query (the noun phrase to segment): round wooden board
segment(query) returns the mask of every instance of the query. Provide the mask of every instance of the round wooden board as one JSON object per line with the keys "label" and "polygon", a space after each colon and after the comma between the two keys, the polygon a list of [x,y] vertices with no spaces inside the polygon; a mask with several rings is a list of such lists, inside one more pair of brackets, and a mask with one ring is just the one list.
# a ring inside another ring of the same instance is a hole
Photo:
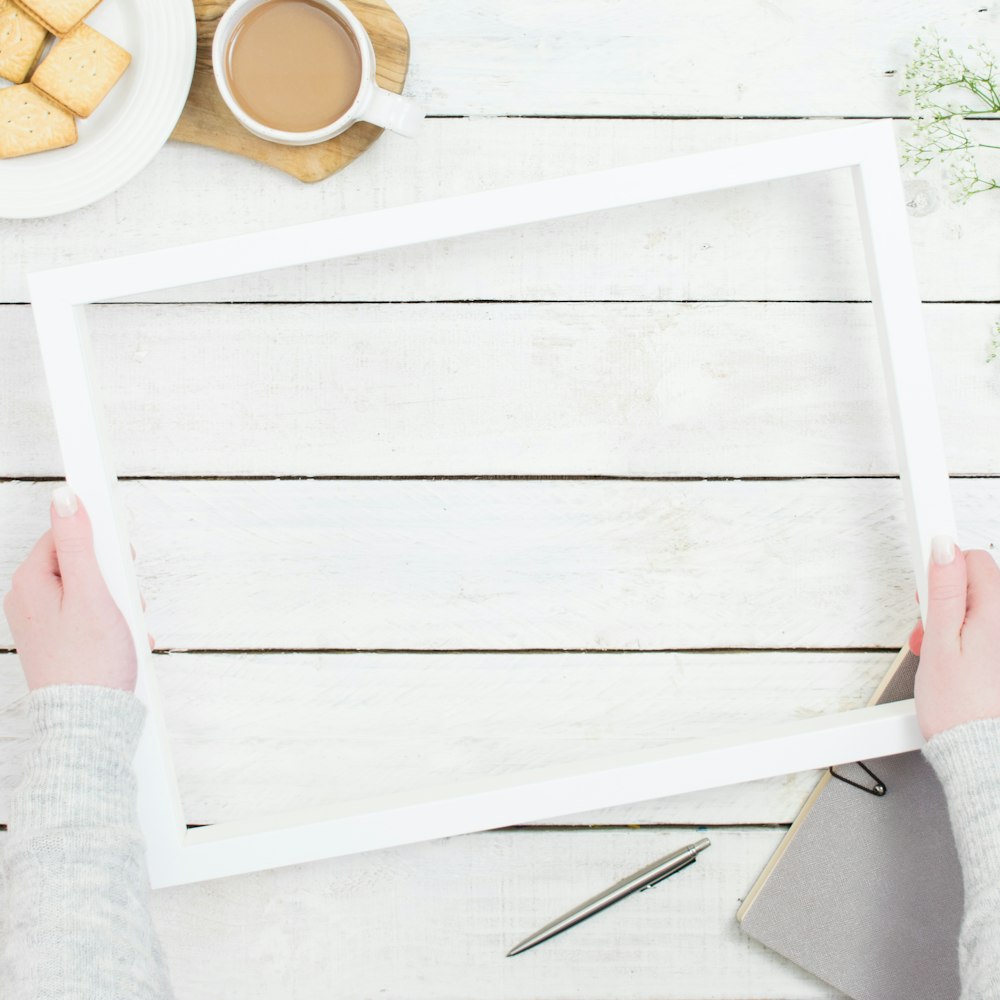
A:
{"label": "round wooden board", "polygon": [[[211,55],[212,41],[217,23],[233,0],[194,0],[198,34],[198,47],[195,72],[187,103],[171,139],[202,145],[233,153],[273,166],[307,182],[320,181],[345,167],[369,147],[382,133],[382,129],[368,123],[359,123],[335,138],[312,146],[296,147],[277,144],[260,139],[243,128],[226,107],[214,80]],[[402,91],[409,63],[409,35],[397,14],[383,0],[344,0],[369,32],[376,54],[376,76],[381,87],[397,93]]]}

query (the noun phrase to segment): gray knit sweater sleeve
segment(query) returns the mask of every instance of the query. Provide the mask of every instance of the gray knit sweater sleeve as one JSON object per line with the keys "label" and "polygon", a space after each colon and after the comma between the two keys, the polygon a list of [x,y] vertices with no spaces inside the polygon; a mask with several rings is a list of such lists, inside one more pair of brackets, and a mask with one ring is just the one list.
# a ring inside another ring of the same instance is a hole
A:
{"label": "gray knit sweater sleeve", "polygon": [[965,900],[959,943],[959,966],[963,1000],[993,1000],[1000,997],[1000,837],[1000,719],[984,719],[958,725],[931,738],[923,750],[944,788],[963,877]]}
{"label": "gray knit sweater sleeve", "polygon": [[144,841],[138,824],[136,779],[132,763],[145,718],[146,707],[131,693],[94,685],[53,685],[28,694],[28,713],[32,729],[22,779],[12,796],[1,866],[5,886],[0,945],[0,989],[5,1000],[164,1000],[173,996],[162,950],[151,919]]}

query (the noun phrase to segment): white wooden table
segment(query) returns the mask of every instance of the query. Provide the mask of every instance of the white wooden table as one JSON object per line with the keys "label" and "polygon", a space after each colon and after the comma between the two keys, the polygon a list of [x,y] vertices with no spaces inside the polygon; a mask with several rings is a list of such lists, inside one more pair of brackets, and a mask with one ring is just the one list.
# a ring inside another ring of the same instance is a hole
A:
{"label": "white wooden table", "polygon": [[[915,619],[896,470],[848,176],[826,175],[179,291],[168,300],[96,306],[92,330],[153,630],[165,654],[156,659],[189,823],[199,824],[463,776],[642,747],[720,728],[863,706]],[[906,116],[910,106],[896,92],[920,25],[997,40],[998,13],[970,2],[944,16],[937,2],[664,4],[656,0],[483,4],[398,0],[414,46],[409,89],[433,115],[416,142],[387,136],[345,172],[315,187],[203,148],[169,144],[143,174],[102,203],[61,218],[2,225],[0,245],[0,577],[5,580],[45,525],[48,494],[61,471],[26,298],[25,270],[828,127],[828,119]],[[558,821],[162,891],[153,900],[179,998],[364,998],[512,1000],[833,997],[837,992],[741,935],[733,914],[817,778],[811,773]],[[910,181],[911,221],[963,545],[991,546],[997,536],[1000,374],[985,361],[996,316],[1000,195],[957,207],[935,177]],[[694,869],[513,960],[502,956],[518,939],[588,895],[705,831],[714,844]],[[24,683],[5,623],[0,624],[0,821],[21,768]],[[1000,124],[979,127],[1000,142]]]}

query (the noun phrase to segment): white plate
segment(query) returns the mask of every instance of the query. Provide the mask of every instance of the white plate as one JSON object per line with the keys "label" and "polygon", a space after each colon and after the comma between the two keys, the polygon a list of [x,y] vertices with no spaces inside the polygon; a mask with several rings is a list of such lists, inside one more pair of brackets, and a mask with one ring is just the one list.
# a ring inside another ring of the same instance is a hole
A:
{"label": "white plate", "polygon": [[78,119],[79,140],[71,147],[0,161],[0,218],[32,218],[58,214],[85,206],[113,192],[145,167],[169,137],[183,109],[193,75],[196,50],[196,27],[192,0],[104,0],[86,22],[130,51],[133,60],[120,80],[89,119]]}

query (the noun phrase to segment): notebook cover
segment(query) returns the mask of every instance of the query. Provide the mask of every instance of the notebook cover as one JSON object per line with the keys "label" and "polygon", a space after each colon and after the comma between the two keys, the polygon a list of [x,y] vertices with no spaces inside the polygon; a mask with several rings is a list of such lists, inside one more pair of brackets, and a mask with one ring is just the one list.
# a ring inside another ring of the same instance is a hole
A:
{"label": "notebook cover", "polygon": [[[964,900],[962,877],[943,791],[934,772],[919,750],[864,762],[888,787],[882,798],[825,775],[738,913],[744,932],[857,1000],[959,1000],[958,940]],[[912,698],[918,658],[906,650],[897,660],[872,703],[877,704]],[[835,768],[853,781],[873,783],[867,774],[854,764]]]}

